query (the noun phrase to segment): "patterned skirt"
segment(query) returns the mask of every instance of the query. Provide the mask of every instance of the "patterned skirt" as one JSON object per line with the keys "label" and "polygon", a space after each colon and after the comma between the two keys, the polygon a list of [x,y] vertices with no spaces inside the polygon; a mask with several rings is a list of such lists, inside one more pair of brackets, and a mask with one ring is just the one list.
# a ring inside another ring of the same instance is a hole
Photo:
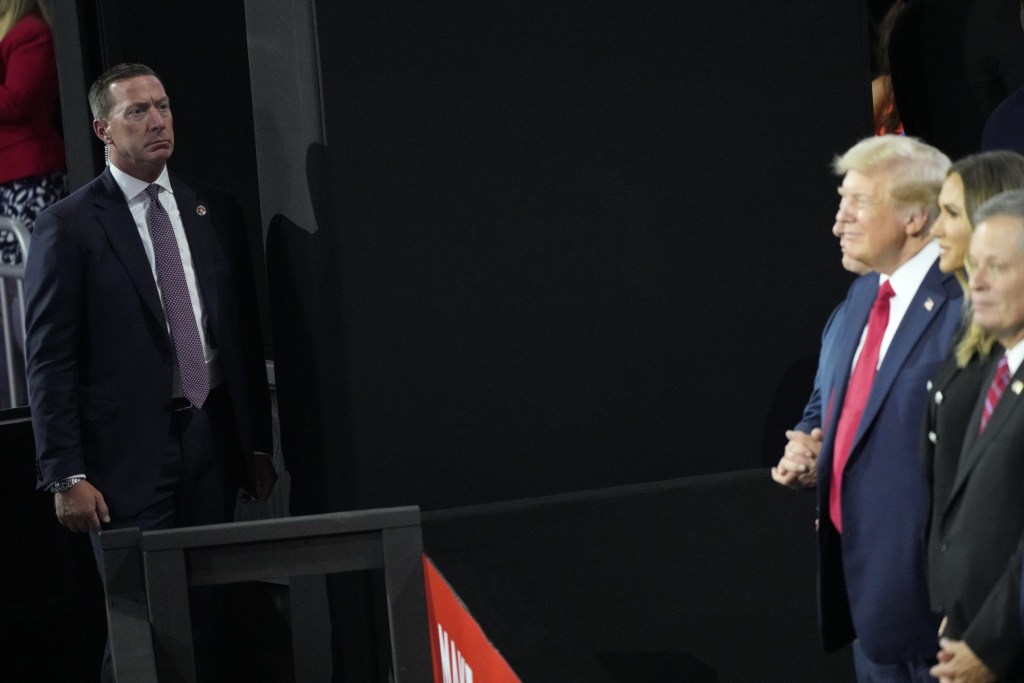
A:
{"label": "patterned skirt", "polygon": [[[24,224],[30,231],[38,214],[44,209],[68,194],[68,182],[66,173],[60,172],[40,175],[0,184],[0,215],[12,217]],[[4,231],[0,236],[0,262],[8,264],[18,263],[23,259],[16,240],[10,232]]]}

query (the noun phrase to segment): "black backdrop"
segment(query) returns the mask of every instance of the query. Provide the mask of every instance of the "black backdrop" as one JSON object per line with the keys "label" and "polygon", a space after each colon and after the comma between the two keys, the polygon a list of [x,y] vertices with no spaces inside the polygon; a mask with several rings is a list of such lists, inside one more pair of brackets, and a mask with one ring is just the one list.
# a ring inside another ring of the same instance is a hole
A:
{"label": "black backdrop", "polygon": [[[426,507],[426,548],[523,670],[572,667],[527,656],[537,648],[511,604],[554,633],[575,637],[581,666],[593,666],[592,651],[623,665],[597,624],[608,615],[634,640],[613,647],[645,649],[658,637],[669,667],[711,664],[726,676],[760,647],[760,621],[745,618],[752,600],[769,625],[791,623],[790,650],[779,650],[778,680],[800,680],[789,671],[850,667],[813,654],[811,503],[758,477],[714,479],[717,489],[696,494],[688,481],[629,488],[624,492],[452,511],[441,508],[755,467],[775,460],[809,390],[821,325],[847,285],[829,228],[836,205],[829,160],[870,130],[866,30],[861,2],[753,3],[604,2],[426,3],[316,2],[320,63],[295,78],[320,79],[326,144],[308,146],[308,178],[317,225],[294,225],[295,216],[265,216],[270,303],[282,436],[295,512],[412,503]],[[174,102],[178,140],[174,168],[238,192],[255,229],[260,209],[243,3],[221,0],[78,0],[87,80],[121,59],[149,62],[163,75]],[[15,605],[10,618],[29,613],[85,615],[83,580],[71,579],[62,611]],[[531,579],[535,573],[564,577],[538,596],[494,591],[495,582]],[[26,434],[0,430],[5,454],[31,451]],[[688,581],[686,573],[722,565],[735,580]],[[665,606],[673,619],[695,624],[699,638],[682,637],[676,623],[650,618]],[[78,663],[97,654],[94,642],[67,645]],[[49,623],[30,626],[25,642],[48,643]],[[55,538],[46,498],[37,498],[39,523]],[[662,549],[678,518],[688,531]],[[23,467],[16,479],[29,497],[32,477]],[[269,84],[287,102],[291,83]]]}
{"label": "black backdrop", "polygon": [[[821,326],[847,285],[829,229],[836,204],[829,159],[870,130],[865,8],[855,0],[819,4],[631,2],[404,2],[316,2],[319,63],[297,78],[320,79],[326,145],[309,145],[309,183],[318,225],[295,226],[287,215],[265,216],[272,321],[284,450],[292,474],[295,511],[416,503],[430,509],[760,466],[775,459],[808,391]],[[175,168],[238,192],[254,224],[259,208],[243,2],[81,1],[84,24],[96,30],[86,63],[98,69],[122,58],[150,62],[163,74],[174,101],[179,142]],[[271,84],[287,102],[291,83]]]}
{"label": "black backdrop", "polygon": [[815,3],[533,2],[510,3],[320,2],[316,8],[327,147],[311,146],[309,172],[318,225],[297,227],[275,216],[268,244],[278,366],[283,438],[297,500],[337,507],[413,503],[436,508],[758,466],[775,458],[809,388],[820,327],[847,284],[830,229],[836,205],[829,160],[869,130],[864,10],[858,2]]}

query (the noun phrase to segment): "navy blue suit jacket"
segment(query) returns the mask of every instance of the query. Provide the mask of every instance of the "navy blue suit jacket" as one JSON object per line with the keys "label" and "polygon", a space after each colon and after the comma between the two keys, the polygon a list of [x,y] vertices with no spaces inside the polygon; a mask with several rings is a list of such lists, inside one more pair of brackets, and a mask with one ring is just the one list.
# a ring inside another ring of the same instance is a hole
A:
{"label": "navy blue suit jacket", "polygon": [[[25,272],[28,377],[40,488],[74,474],[85,473],[104,496],[113,516],[134,515],[153,495],[170,428],[173,351],[155,280],[125,198],[108,170],[96,179],[40,214],[35,225]],[[231,399],[238,437],[231,456],[237,466],[240,484],[249,484],[253,451],[272,452],[270,406],[249,251],[238,203],[228,194],[187,181],[171,173],[170,179],[191,251],[195,273],[208,318],[208,338],[216,350]]]}
{"label": "navy blue suit jacket", "polygon": [[823,371],[821,394],[825,400],[824,441],[818,465],[819,531],[819,604],[823,641],[828,651],[838,648],[857,636],[869,658],[880,663],[910,661],[935,656],[938,620],[930,608],[925,572],[925,548],[931,491],[919,461],[919,437],[927,394],[927,384],[944,360],[961,320],[962,289],[954,276],[941,274],[935,262],[923,281],[900,324],[876,376],[844,472],[842,492],[843,528],[842,539],[830,521],[828,510],[835,431],[855,353],[878,289],[878,275],[865,275],[852,284],[845,302],[845,313],[837,331],[833,366]]}
{"label": "navy blue suit jacket", "polygon": [[833,366],[838,332],[842,329],[845,312],[846,302],[844,301],[833,310],[823,330],[822,335],[817,369],[811,394],[806,405],[800,422],[795,425],[793,429],[809,434],[813,429],[822,427],[822,412],[821,385],[823,373]]}

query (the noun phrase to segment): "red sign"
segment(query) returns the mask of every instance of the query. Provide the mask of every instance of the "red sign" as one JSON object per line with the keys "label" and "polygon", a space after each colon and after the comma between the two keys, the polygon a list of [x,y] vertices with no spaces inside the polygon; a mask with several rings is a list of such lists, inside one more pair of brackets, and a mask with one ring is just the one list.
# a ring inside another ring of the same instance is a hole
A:
{"label": "red sign", "polygon": [[490,642],[453,590],[428,557],[424,556],[423,562],[432,657],[435,683],[521,683],[519,679],[505,660]]}

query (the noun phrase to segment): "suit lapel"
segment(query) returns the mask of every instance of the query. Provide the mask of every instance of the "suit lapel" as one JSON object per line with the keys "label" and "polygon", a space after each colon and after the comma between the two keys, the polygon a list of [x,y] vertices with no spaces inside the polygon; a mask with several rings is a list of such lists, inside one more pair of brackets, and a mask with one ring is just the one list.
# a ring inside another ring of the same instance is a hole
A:
{"label": "suit lapel", "polygon": [[95,186],[94,199],[97,220],[103,230],[114,253],[123,266],[141,298],[154,318],[162,327],[166,327],[165,317],[160,302],[157,287],[149,261],[138,233],[138,228],[125,200],[124,195],[113,178],[109,170],[105,170],[99,177]]}
{"label": "suit lapel", "polygon": [[954,483],[949,499],[950,504],[968,479],[970,473],[980,460],[988,446],[1011,421],[1011,417],[1019,410],[1024,400],[1020,394],[1014,390],[1015,384],[1018,388],[1024,380],[1024,364],[1017,370],[996,405],[984,431],[979,434],[979,427],[986,395],[995,373],[1001,354],[995,354],[989,363],[977,402],[967,429]]}
{"label": "suit lapel", "polygon": [[[948,298],[943,289],[937,285],[943,276],[934,263],[917,291],[901,321],[873,381],[870,394],[858,427],[851,449],[851,459],[857,451],[856,447],[880,411],[893,385],[911,353],[928,328],[944,309]],[[927,391],[922,383],[921,392]]]}
{"label": "suit lapel", "polygon": [[848,310],[843,322],[843,327],[836,336],[837,344],[833,365],[828,376],[828,401],[824,425],[826,445],[823,451],[828,459],[834,446],[835,428],[842,410],[854,356],[876,295],[878,279],[876,275],[864,276],[874,283],[872,285],[865,280],[850,296]]}

